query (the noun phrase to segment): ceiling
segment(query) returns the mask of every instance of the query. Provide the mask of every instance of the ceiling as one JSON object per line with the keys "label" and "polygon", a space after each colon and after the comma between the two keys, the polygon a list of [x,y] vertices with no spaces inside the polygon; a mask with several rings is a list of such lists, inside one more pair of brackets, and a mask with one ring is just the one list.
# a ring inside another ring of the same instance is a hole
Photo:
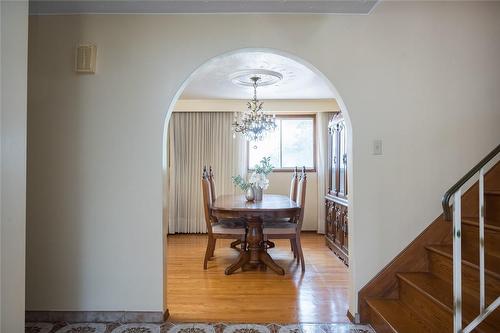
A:
{"label": "ceiling", "polygon": [[100,13],[320,13],[343,14],[369,14],[380,0],[253,0],[30,0],[30,14],[34,15],[43,14]]}
{"label": "ceiling", "polygon": [[181,97],[183,99],[250,99],[254,93],[252,87],[238,85],[232,82],[231,77],[235,72],[253,69],[264,69],[278,72],[283,76],[282,80],[272,85],[259,87],[257,91],[258,99],[330,99],[335,97],[325,80],[304,65],[292,59],[271,53],[259,52],[242,52],[215,58],[198,69],[191,78]]}

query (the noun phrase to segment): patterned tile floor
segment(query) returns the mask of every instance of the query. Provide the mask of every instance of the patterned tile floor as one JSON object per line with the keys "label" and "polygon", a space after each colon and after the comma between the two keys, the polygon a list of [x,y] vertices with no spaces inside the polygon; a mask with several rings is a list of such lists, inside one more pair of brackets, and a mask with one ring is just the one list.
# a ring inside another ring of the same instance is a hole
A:
{"label": "patterned tile floor", "polygon": [[369,325],[337,324],[292,324],[288,325],[268,324],[237,324],[215,323],[210,324],[194,323],[135,324],[105,323],[80,323],[76,324],[60,323],[26,323],[26,333],[376,333]]}

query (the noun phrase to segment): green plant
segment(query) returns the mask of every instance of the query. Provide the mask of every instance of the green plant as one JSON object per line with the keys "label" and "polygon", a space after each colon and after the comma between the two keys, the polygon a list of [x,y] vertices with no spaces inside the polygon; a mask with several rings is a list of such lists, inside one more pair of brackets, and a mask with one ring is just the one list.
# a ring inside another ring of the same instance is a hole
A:
{"label": "green plant", "polygon": [[249,188],[253,186],[257,186],[265,190],[268,187],[269,181],[266,176],[271,173],[274,167],[270,162],[271,157],[263,157],[259,164],[255,165],[253,173],[250,177],[249,182],[239,175],[232,177],[232,181],[235,186],[239,187],[242,191],[246,191]]}
{"label": "green plant", "polygon": [[256,164],[254,168],[254,172],[257,174],[262,174],[266,176],[273,171],[274,166],[270,163],[271,157],[263,157],[259,164]]}
{"label": "green plant", "polygon": [[242,191],[246,191],[250,186],[251,188],[251,184],[250,184],[246,181],[239,175],[232,177],[232,181],[235,186],[239,187]]}

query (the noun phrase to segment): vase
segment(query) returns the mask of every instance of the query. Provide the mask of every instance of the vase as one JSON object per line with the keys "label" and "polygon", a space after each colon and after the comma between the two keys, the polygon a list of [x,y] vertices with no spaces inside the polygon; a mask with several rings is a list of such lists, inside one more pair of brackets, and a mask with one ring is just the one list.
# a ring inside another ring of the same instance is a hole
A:
{"label": "vase", "polygon": [[248,187],[245,193],[245,197],[247,201],[254,201],[255,197],[254,187]]}
{"label": "vase", "polygon": [[262,201],[263,197],[263,189],[258,186],[257,186],[253,188],[254,193],[254,197],[255,201]]}

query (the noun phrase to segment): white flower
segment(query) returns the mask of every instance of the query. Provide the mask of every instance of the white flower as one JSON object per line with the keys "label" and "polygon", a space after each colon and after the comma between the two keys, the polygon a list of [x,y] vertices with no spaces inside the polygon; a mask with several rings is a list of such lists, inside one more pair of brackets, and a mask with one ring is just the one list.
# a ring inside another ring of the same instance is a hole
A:
{"label": "white flower", "polygon": [[249,178],[249,183],[262,189],[267,189],[269,185],[269,181],[265,175],[253,172]]}

